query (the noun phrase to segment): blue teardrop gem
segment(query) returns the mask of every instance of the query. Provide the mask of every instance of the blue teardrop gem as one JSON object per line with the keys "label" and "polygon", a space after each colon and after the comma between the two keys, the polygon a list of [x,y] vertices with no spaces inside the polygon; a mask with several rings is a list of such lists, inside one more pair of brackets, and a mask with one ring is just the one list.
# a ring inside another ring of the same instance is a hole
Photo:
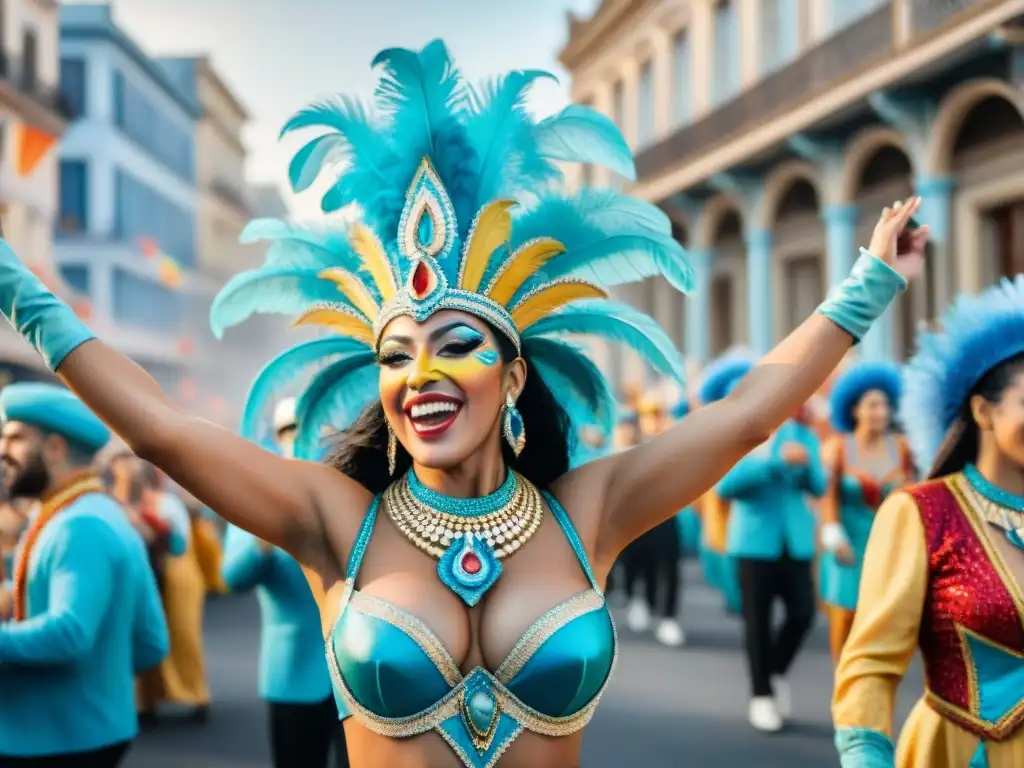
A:
{"label": "blue teardrop gem", "polygon": [[513,410],[509,416],[509,425],[513,436],[517,441],[524,432],[524,425],[521,414],[517,410]]}
{"label": "blue teardrop gem", "polygon": [[1024,541],[1019,533],[1016,529],[1010,529],[1005,532],[1007,540],[1015,547],[1021,550],[1024,550]]}

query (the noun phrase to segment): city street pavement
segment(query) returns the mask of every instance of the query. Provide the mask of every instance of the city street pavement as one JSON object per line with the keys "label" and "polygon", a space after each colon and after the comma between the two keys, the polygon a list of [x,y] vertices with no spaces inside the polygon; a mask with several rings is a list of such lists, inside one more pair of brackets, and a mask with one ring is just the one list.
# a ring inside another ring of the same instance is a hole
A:
{"label": "city street pavement", "polygon": [[[765,735],[753,731],[746,722],[747,685],[738,619],[725,616],[717,597],[699,582],[699,571],[689,564],[683,610],[689,645],[681,650],[664,649],[648,637],[633,636],[625,627],[621,611],[617,611],[621,651],[615,677],[585,735],[582,768],[783,768],[838,765],[832,746],[829,713],[831,669],[824,623],[821,619],[791,674],[794,703],[794,720],[783,734]],[[263,768],[268,765],[264,706],[256,696],[256,662],[259,632],[256,600],[251,597],[220,597],[208,603],[206,647],[214,701],[209,722],[203,726],[166,719],[154,730],[143,735],[131,751],[126,768]],[[902,720],[923,688],[919,668],[915,665],[902,687],[897,709]]]}

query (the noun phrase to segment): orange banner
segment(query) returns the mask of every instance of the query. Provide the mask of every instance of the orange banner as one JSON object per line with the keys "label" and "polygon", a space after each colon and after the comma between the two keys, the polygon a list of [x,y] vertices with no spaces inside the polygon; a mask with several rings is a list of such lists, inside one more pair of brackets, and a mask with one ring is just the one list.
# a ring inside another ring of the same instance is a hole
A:
{"label": "orange banner", "polygon": [[41,160],[56,143],[57,138],[37,128],[23,124],[17,125],[19,140],[18,139],[17,172],[22,177],[30,176],[38,166]]}

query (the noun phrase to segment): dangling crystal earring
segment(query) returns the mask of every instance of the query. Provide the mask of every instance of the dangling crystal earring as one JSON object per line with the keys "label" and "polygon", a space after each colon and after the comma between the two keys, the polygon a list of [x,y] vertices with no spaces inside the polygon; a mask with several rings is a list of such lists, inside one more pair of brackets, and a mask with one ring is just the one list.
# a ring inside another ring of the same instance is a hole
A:
{"label": "dangling crystal earring", "polygon": [[388,461],[389,475],[393,476],[395,474],[397,457],[397,441],[389,421],[387,424],[388,439],[387,448],[387,457]]}
{"label": "dangling crystal earring", "polygon": [[506,402],[503,408],[503,436],[513,451],[516,457],[520,455],[526,444],[525,426],[521,415],[517,409],[513,398],[509,392],[506,397]]}

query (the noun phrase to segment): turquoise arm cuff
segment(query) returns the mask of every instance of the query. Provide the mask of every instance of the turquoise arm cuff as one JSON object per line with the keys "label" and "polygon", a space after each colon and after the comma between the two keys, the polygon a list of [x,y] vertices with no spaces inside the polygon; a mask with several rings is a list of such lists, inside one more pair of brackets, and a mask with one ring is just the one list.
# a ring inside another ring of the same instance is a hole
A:
{"label": "turquoise arm cuff", "polygon": [[838,728],[835,734],[834,742],[840,757],[841,768],[895,768],[895,751],[891,740],[884,734],[873,730],[861,728]]}
{"label": "turquoise arm cuff", "polygon": [[876,319],[881,315],[896,296],[906,288],[908,281],[887,264],[863,248],[858,259],[848,277],[830,290],[828,295],[817,311],[847,332],[859,343]]}
{"label": "turquoise arm cuff", "polygon": [[68,306],[54,296],[36,276],[26,268],[19,258],[4,240],[0,239],[0,312],[23,338],[35,347],[49,368],[55,371],[67,356],[81,344],[95,337]]}

